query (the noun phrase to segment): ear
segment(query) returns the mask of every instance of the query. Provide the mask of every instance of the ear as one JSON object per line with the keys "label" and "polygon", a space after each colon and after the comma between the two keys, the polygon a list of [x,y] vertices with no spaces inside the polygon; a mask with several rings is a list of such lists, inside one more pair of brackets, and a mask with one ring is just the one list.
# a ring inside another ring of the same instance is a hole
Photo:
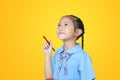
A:
{"label": "ear", "polygon": [[76,29],[75,34],[76,38],[77,37],[82,34],[82,30],[80,29]]}

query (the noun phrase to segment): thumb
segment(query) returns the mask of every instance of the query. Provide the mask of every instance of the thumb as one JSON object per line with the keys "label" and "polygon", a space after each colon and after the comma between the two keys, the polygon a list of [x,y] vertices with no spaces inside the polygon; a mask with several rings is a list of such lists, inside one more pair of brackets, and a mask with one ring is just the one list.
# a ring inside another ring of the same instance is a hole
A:
{"label": "thumb", "polygon": [[49,40],[50,46],[52,46],[52,42],[50,41]]}

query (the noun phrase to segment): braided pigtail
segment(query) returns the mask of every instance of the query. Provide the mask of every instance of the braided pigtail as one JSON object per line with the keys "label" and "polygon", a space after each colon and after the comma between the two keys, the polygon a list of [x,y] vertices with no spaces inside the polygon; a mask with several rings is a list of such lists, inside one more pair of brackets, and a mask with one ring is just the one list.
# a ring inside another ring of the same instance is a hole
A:
{"label": "braided pigtail", "polygon": [[82,49],[84,49],[84,35],[82,35]]}

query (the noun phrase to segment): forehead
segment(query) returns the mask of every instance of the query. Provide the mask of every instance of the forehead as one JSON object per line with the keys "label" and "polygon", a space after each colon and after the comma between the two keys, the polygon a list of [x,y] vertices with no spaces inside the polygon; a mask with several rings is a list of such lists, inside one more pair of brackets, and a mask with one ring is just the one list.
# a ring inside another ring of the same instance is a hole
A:
{"label": "forehead", "polygon": [[59,22],[60,23],[65,23],[65,22],[69,23],[73,23],[72,19],[69,17],[62,17]]}

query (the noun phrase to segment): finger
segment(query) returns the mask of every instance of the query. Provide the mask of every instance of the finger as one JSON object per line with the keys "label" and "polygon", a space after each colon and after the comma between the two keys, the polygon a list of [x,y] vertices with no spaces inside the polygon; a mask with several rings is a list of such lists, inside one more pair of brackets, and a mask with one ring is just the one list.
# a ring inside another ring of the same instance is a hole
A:
{"label": "finger", "polygon": [[45,49],[47,49],[49,47],[46,43],[45,45]]}
{"label": "finger", "polygon": [[43,49],[47,49],[48,46],[46,42],[43,47]]}
{"label": "finger", "polygon": [[46,48],[45,44],[43,47],[43,50],[47,49]]}
{"label": "finger", "polygon": [[53,42],[49,41],[51,47],[52,47],[52,43]]}
{"label": "finger", "polygon": [[42,48],[44,49],[45,47],[45,43]]}
{"label": "finger", "polygon": [[46,46],[50,46],[51,45],[47,42],[46,41]]}
{"label": "finger", "polygon": [[45,49],[45,44],[42,49],[43,49],[44,52]]}

